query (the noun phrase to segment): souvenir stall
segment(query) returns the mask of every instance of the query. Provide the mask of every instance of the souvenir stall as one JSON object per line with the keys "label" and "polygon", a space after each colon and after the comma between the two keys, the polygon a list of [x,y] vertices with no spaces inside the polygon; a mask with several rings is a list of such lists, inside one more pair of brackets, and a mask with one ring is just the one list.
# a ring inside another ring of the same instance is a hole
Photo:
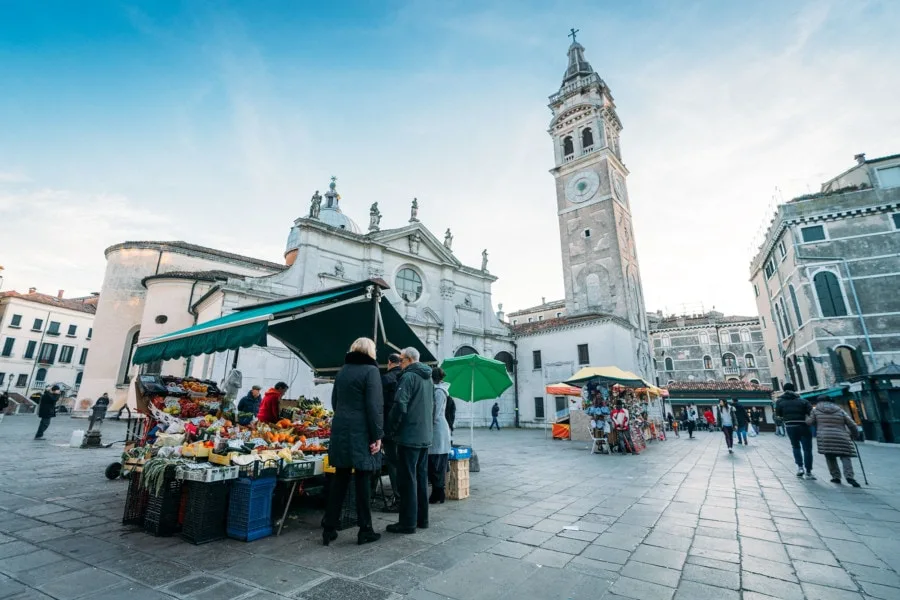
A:
{"label": "souvenir stall", "polygon": [[[567,440],[572,439],[571,434],[570,412],[568,408],[564,411],[553,410],[554,419],[546,419],[546,432],[554,439]],[[570,385],[561,382],[547,385],[545,389],[545,404],[547,397],[558,398],[562,398],[570,405],[580,405],[582,401],[582,389],[578,387]],[[548,414],[545,406],[544,414]]]}
{"label": "souvenir stall", "polygon": [[[614,366],[607,367],[585,367],[573,375],[565,384],[579,387],[584,390],[583,411],[588,433],[590,419],[599,418],[608,419],[617,402],[622,401],[624,406],[629,412],[630,433],[636,449],[639,453],[645,448],[647,441],[655,439],[665,439],[662,427],[650,417],[651,409],[656,410],[651,404],[651,394],[660,395],[660,391],[637,375]],[[612,447],[616,446],[616,434],[613,429],[609,441]]]}
{"label": "souvenir stall", "polygon": [[[222,395],[213,382],[194,379],[142,374],[135,381],[138,409],[154,423],[147,445],[132,450],[124,459],[132,474],[123,522],[139,524],[155,535],[181,534],[187,541],[202,543],[227,536],[249,542],[279,531],[296,496],[323,490],[327,484],[327,456],[332,414],[316,399],[301,398],[281,403],[280,419],[273,423],[259,422],[253,414],[223,409]],[[354,340],[365,335],[375,340],[378,364],[385,366],[389,354],[410,346],[418,348],[423,362],[435,362],[435,358],[388,301],[382,302],[386,282],[369,280],[315,293],[241,308],[226,316],[139,343],[132,362],[141,364],[265,345],[271,335],[303,360],[320,377],[333,377],[343,365],[345,354]],[[273,499],[279,482],[286,490],[283,503],[273,513]],[[345,503],[345,527],[356,520],[353,500]]]}

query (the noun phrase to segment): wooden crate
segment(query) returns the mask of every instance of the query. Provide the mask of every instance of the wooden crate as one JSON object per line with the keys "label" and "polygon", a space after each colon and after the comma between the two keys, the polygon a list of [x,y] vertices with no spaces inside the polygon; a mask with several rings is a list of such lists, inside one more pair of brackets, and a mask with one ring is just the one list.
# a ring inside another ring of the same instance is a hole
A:
{"label": "wooden crate", "polygon": [[462,482],[461,480],[454,483],[449,481],[446,490],[446,494],[449,499],[454,500],[461,500],[469,497],[470,493],[469,481]]}
{"label": "wooden crate", "polygon": [[447,481],[446,489],[447,497],[454,500],[460,500],[469,497],[470,490],[469,463],[468,458],[463,460],[451,461]]}

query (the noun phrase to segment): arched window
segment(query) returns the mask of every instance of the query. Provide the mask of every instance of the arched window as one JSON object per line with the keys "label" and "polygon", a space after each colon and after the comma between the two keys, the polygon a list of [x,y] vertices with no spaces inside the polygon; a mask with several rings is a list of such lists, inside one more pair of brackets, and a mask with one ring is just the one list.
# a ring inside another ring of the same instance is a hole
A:
{"label": "arched window", "polygon": [[790,295],[798,326],[798,328],[802,326],[803,321],[801,314],[799,305],[794,287],[790,284],[789,289]]}
{"label": "arched window", "polygon": [[723,330],[721,331],[720,332],[720,343],[722,344],[726,344],[730,343],[730,338],[729,333],[727,330]]}
{"label": "arched window", "polygon": [[847,316],[847,311],[839,282],[835,274],[829,271],[821,271],[814,276],[814,285],[823,317],[832,317]]}
{"label": "arched window", "polygon": [[44,384],[46,380],[47,370],[46,368],[40,368],[36,371],[35,380],[35,384]]}
{"label": "arched window", "polygon": [[455,352],[454,356],[458,357],[463,356],[474,354],[478,354],[478,351],[474,348],[467,345],[463,345]]}
{"label": "arched window", "polygon": [[566,136],[563,140],[562,149],[563,147],[563,154],[567,157],[574,154],[574,147],[573,140],[571,136]]}
{"label": "arched window", "polygon": [[668,371],[674,371],[674,362],[672,358],[668,356],[665,360],[665,370]]}
{"label": "arched window", "polygon": [[755,358],[753,354],[749,353],[745,355],[745,364],[747,368],[756,368]]}
{"label": "arched window", "polygon": [[585,150],[593,146],[593,138],[592,129],[588,128],[583,129],[581,134],[582,146]]}
{"label": "arched window", "polygon": [[838,381],[857,376],[863,374],[862,360],[864,360],[859,352],[853,348],[846,346],[839,346],[833,349],[836,360],[835,370],[840,370],[840,373],[836,372],[835,375]]}
{"label": "arched window", "polygon": [[699,340],[701,344],[707,345],[710,343],[710,339],[708,333],[705,331],[701,331],[699,335]]}
{"label": "arched window", "polygon": [[722,357],[722,363],[723,367],[733,367],[737,366],[736,359],[735,355],[731,353],[725,353]]}
{"label": "arched window", "polygon": [[740,332],[740,338],[742,342],[749,343],[751,340],[751,335],[748,329],[742,329]]}
{"label": "arched window", "polygon": [[127,351],[123,354],[124,361],[120,367],[118,383],[125,384],[130,383],[130,376],[129,374],[132,368],[132,361],[136,346],[140,338],[140,327],[135,327],[132,334],[129,335],[126,339],[126,345]]}
{"label": "arched window", "polygon": [[757,379],[750,379],[750,383],[752,384],[759,385],[760,383],[761,382]]}
{"label": "arched window", "polygon": [[658,362],[656,358],[653,358],[653,366],[654,370],[658,370]]}
{"label": "arched window", "polygon": [[511,373],[513,371],[514,363],[513,356],[509,352],[505,351],[501,351],[493,358],[496,360],[505,363],[507,371]]}
{"label": "arched window", "polygon": [[791,335],[793,333],[792,328],[792,324],[786,306],[784,297],[782,296],[779,304],[787,335]]}
{"label": "arched window", "polygon": [[75,383],[76,386],[78,386],[82,383],[83,375],[83,371],[79,371],[76,376]]}
{"label": "arched window", "polygon": [[676,382],[673,380],[668,380],[666,386],[667,384],[667,386],[672,384]]}
{"label": "arched window", "polygon": [[710,355],[705,355],[703,358],[704,365],[704,369],[709,370],[713,369],[713,361]]}
{"label": "arched window", "polygon": [[665,348],[671,347],[671,340],[668,335],[664,335],[660,338],[661,342],[661,346]]}
{"label": "arched window", "polygon": [[414,302],[421,297],[423,288],[421,276],[417,272],[410,268],[403,268],[398,273],[396,277],[396,285],[398,293],[403,300],[410,303]]}

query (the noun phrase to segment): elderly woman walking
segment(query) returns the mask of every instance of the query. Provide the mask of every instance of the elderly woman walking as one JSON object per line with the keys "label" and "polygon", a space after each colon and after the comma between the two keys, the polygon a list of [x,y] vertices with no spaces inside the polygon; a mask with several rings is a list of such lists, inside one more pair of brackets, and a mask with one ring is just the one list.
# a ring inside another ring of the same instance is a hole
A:
{"label": "elderly woman walking", "polygon": [[439,368],[433,368],[432,373],[432,380],[434,384],[434,406],[432,443],[428,451],[428,479],[432,486],[432,492],[429,500],[430,504],[445,503],[445,483],[449,454],[451,450],[451,435],[450,428],[445,415],[445,410],[448,400],[449,384],[444,382],[445,372]]}
{"label": "elderly woman walking", "polygon": [[332,407],[334,414],[329,449],[329,462],[336,470],[332,480],[325,516],[323,520],[323,544],[327,546],[336,539],[338,522],[351,477],[355,479],[356,506],[359,528],[357,542],[361,545],[377,541],[381,536],[373,531],[370,507],[369,485],[373,472],[380,469],[381,442],[383,435],[383,399],[381,377],[377,364],[375,343],[370,338],[359,338],[352,345],[345,359],[345,364],[337,374],[332,391]]}
{"label": "elderly woman walking", "polygon": [[837,484],[841,484],[841,472],[836,459],[840,457],[843,468],[843,475],[847,482],[854,487],[860,487],[859,483],[855,480],[851,457],[857,456],[851,435],[855,436],[857,432],[857,425],[842,408],[829,401],[826,396],[820,396],[810,402],[814,407],[806,423],[817,428],[817,443],[818,453],[825,455],[827,465],[832,477],[831,482]]}

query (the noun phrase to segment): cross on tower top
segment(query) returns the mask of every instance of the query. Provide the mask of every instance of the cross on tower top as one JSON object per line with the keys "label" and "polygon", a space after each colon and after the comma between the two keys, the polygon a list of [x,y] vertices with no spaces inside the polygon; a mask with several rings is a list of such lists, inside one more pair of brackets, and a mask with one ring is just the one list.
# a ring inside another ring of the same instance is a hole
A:
{"label": "cross on tower top", "polygon": [[568,34],[568,37],[571,37],[573,41],[573,44],[576,43],[576,34],[581,31],[580,30],[573,28],[570,29],[570,34]]}

